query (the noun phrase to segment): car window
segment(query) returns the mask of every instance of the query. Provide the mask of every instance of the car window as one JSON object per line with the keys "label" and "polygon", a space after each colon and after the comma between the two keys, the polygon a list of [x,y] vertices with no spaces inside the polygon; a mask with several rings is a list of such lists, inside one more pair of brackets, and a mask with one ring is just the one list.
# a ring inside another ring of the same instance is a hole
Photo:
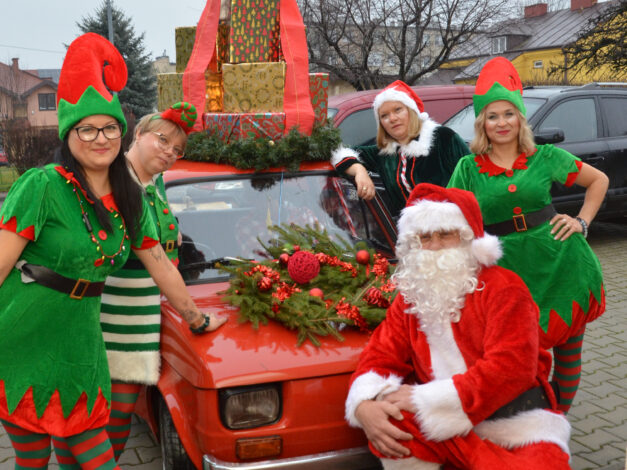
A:
{"label": "car window", "polygon": [[608,128],[609,136],[612,137],[627,136],[627,98],[611,97],[602,97],[601,101],[608,124]]}
{"label": "car window", "polygon": [[331,120],[332,120],[335,115],[337,114],[338,110],[338,108],[328,108],[327,113],[327,118]]}
{"label": "car window", "polygon": [[594,98],[580,98],[567,100],[560,103],[554,107],[538,126],[540,131],[550,128],[559,128],[563,130],[565,138],[563,143],[588,140],[597,138],[597,116]]}
{"label": "car window", "polygon": [[179,268],[187,281],[196,280],[205,281],[225,277],[224,273],[206,264],[212,260],[234,258],[259,259],[264,256],[258,237],[264,244],[272,243],[277,235],[268,228],[273,225],[295,224],[303,227],[319,225],[320,229],[326,229],[332,238],[348,240],[375,240],[377,246],[386,245],[386,240],[371,214],[357,195],[353,185],[344,179],[326,174],[310,174],[291,177],[278,173],[223,180],[201,180],[196,182],[168,187],[167,194],[171,209],[178,220],[184,242],[179,251],[180,264]]}
{"label": "car window", "polygon": [[[469,142],[474,138],[474,125],[475,117],[473,105],[469,105],[450,118],[449,120],[445,121],[444,125],[454,130],[464,141]],[[546,99],[536,98],[523,98],[526,110],[526,116],[529,120],[546,101]]]}
{"label": "car window", "polygon": [[366,145],[373,145],[376,140],[376,132],[377,126],[372,108],[368,108],[353,113],[348,116],[342,121],[338,127],[340,131],[342,140],[345,146],[352,147]]}

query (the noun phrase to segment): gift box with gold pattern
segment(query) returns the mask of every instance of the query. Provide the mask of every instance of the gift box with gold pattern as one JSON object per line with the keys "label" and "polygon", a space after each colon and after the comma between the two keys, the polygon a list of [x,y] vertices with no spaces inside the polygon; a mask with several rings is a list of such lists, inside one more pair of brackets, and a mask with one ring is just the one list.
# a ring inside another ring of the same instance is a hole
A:
{"label": "gift box with gold pattern", "polygon": [[267,62],[265,63],[228,64],[223,64],[224,112],[230,113],[273,112],[282,112],[285,80],[285,62]]}
{"label": "gift box with gold pattern", "polygon": [[231,0],[230,63],[245,63],[278,61],[280,56],[280,43],[279,6],[280,0]]}
{"label": "gift box with gold pattern", "polygon": [[[183,73],[171,73],[167,74],[157,74],[158,112],[163,111],[175,103],[183,100],[182,81]],[[222,74],[206,71],[205,74],[205,82],[206,90],[205,112],[221,112],[223,109],[223,99]]]}
{"label": "gift box with gold pattern", "polygon": [[204,128],[206,132],[217,136],[226,143],[239,139],[254,138],[268,138],[272,140],[279,140],[283,135],[285,127],[285,113],[205,113],[203,116]]}
{"label": "gift box with gold pattern", "polygon": [[311,101],[315,116],[315,125],[322,125],[327,121],[328,101],[329,75],[328,73],[310,73],[309,77]]}
{"label": "gift box with gold pattern", "polygon": [[[196,27],[177,27],[175,30],[176,54],[176,72],[180,73],[184,72],[192,52],[195,39]],[[216,53],[213,57],[212,63],[210,68],[214,71],[220,72],[222,64],[229,62],[229,33],[230,29],[228,24],[224,23],[219,23],[216,39]]]}

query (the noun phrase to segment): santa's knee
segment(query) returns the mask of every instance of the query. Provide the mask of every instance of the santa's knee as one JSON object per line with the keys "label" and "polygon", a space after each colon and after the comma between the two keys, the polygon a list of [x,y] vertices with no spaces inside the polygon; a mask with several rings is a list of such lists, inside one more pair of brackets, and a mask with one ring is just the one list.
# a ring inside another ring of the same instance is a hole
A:
{"label": "santa's knee", "polygon": [[409,458],[394,459],[380,458],[384,470],[440,470],[440,464],[431,462],[424,461],[414,457],[407,457]]}

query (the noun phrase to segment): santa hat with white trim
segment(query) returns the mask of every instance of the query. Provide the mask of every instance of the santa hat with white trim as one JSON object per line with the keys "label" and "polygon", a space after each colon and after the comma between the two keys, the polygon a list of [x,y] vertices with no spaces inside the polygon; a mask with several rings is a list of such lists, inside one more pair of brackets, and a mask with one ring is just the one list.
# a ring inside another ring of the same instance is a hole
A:
{"label": "santa hat with white trim", "polygon": [[398,238],[444,230],[460,230],[468,227],[472,232],[471,251],[479,263],[486,266],[493,264],[502,256],[502,252],[499,239],[495,236],[484,232],[481,212],[477,200],[472,192],[456,188],[447,188],[427,183],[421,183],[413,189],[398,221]]}
{"label": "santa hat with white trim", "polygon": [[401,80],[397,80],[389,85],[377,94],[373,102],[373,108],[377,125],[379,122],[378,110],[383,103],[390,101],[399,101],[415,112],[422,121],[425,121],[429,117],[428,113],[424,112],[424,105],[422,101],[415,92],[414,90]]}

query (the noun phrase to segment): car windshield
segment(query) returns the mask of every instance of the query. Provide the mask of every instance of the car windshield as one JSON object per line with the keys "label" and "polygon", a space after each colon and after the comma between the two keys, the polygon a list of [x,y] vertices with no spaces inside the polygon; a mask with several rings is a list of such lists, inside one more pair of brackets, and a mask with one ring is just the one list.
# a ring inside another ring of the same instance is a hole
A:
{"label": "car windshield", "polygon": [[273,225],[294,224],[301,226],[318,224],[334,238],[340,237],[349,241],[368,240],[373,247],[389,249],[385,237],[368,208],[358,197],[351,182],[325,172],[314,172],[295,176],[279,173],[199,180],[183,184],[171,183],[166,190],[171,209],[177,218],[183,238],[183,243],[179,251],[180,262],[179,267],[186,281],[204,282],[225,279],[226,274],[215,267],[216,261],[227,264],[230,258],[263,259],[264,251],[257,238],[266,244],[277,235],[268,228]]}
{"label": "car windshield", "polygon": [[[469,105],[454,115],[443,124],[452,129],[467,142],[470,142],[474,136],[474,124],[475,118],[473,105]],[[540,98],[535,98],[523,97],[524,105],[525,103],[527,121],[533,116],[533,115],[546,101],[546,99]]]}

